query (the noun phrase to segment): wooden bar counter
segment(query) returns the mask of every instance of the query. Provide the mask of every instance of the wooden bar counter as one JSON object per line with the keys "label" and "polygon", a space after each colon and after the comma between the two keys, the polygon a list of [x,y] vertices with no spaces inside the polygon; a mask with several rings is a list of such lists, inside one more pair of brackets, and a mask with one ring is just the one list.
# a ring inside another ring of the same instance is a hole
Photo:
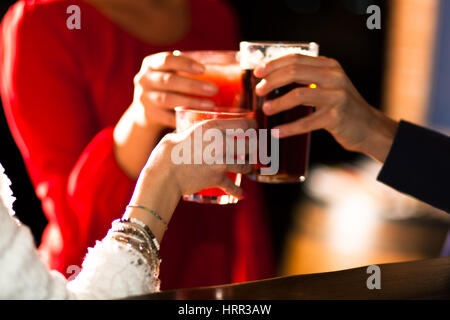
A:
{"label": "wooden bar counter", "polygon": [[172,290],[132,298],[135,299],[163,300],[170,299],[206,299],[210,300],[231,299],[242,300],[251,299],[374,299],[450,299],[450,257],[399,263],[380,264],[381,276],[381,289],[368,290],[366,282],[371,275],[367,273],[367,267],[362,267],[340,271],[283,277],[238,284],[188,289]]}

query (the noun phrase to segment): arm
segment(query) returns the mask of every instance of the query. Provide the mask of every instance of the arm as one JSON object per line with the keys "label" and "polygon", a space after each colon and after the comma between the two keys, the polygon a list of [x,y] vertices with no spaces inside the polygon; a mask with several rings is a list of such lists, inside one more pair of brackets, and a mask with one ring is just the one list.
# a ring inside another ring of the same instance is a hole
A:
{"label": "arm", "polygon": [[[180,94],[164,92],[164,81],[175,89],[174,81],[181,80],[172,71],[178,65],[163,63],[174,61],[170,59],[149,58],[150,64],[145,64],[138,78],[142,80],[136,87],[135,100],[115,127],[103,128],[97,118],[89,87],[80,57],[76,34],[66,29],[64,19],[59,19],[63,5],[53,4],[34,4],[18,2],[9,12],[2,24],[1,80],[1,93],[8,122],[14,137],[23,156],[36,190],[50,223],[43,236],[43,250],[50,255],[48,262],[50,266],[63,272],[68,265],[79,265],[87,247],[103,236],[111,220],[119,217],[132,192],[135,181],[151,150],[158,141],[163,126],[173,124],[173,115],[170,107],[179,104],[197,104],[204,101],[200,99],[190,99]],[[186,79],[180,90],[202,93],[194,90]],[[154,68],[159,70],[152,75],[158,77],[147,77]]]}
{"label": "arm", "polygon": [[450,211],[447,185],[450,180],[448,165],[450,161],[450,138],[420,127],[404,122],[396,122],[370,106],[359,94],[337,61],[323,57],[313,57],[298,55],[290,55],[268,62],[255,70],[255,75],[264,79],[259,83],[256,90],[258,95],[264,95],[276,88],[294,82],[302,84],[316,83],[318,88],[300,87],[277,99],[265,103],[263,110],[268,116],[299,105],[311,105],[316,107],[316,112],[310,116],[279,126],[281,138],[324,128],[346,149],[367,154],[384,164],[378,179],[383,182],[402,192],[407,193],[421,200],[446,211]]}
{"label": "arm", "polygon": [[[140,259],[144,260],[139,251],[130,249],[109,237],[105,237],[102,241],[98,241],[94,248],[90,248],[89,252],[84,261],[82,270],[74,281],[68,282],[62,274],[56,271],[49,271],[45,265],[40,259],[29,228],[13,217],[12,203],[14,199],[9,186],[9,182],[0,164],[0,224],[1,228],[0,243],[0,299],[7,299],[107,299],[123,297],[154,292],[159,290],[158,271],[153,265],[136,263]],[[148,194],[152,190],[158,190],[158,186],[150,186],[150,190],[145,190]],[[172,205],[179,200],[172,199]]]}
{"label": "arm", "polygon": [[68,282],[63,275],[55,271],[49,271],[39,257],[30,230],[13,217],[12,203],[14,199],[9,186],[9,181],[0,164],[0,224],[1,228],[0,243],[0,288],[0,299],[72,299],[76,298],[103,299],[118,298],[133,295],[149,293],[159,290],[158,271],[149,264],[138,265],[137,261],[142,258],[140,252],[136,250],[131,250],[122,244],[108,237],[97,243],[94,248],[90,248],[87,256],[83,263],[83,269],[75,280]]}
{"label": "arm", "polygon": [[255,76],[263,78],[257,86],[256,91],[258,95],[263,96],[277,88],[290,83],[297,83],[305,85],[312,83],[317,84],[317,88],[302,87],[292,90],[280,98],[264,103],[263,110],[265,114],[272,115],[299,105],[308,105],[316,107],[316,112],[309,116],[278,127],[280,138],[287,137],[320,129],[326,129],[346,149],[367,154],[380,162],[384,162],[391,146],[397,129],[398,123],[392,120],[379,111],[370,106],[360,95],[336,60],[323,57],[313,57],[294,54],[270,61],[263,66],[255,69]]}
{"label": "arm", "polygon": [[[255,127],[255,123],[250,120],[210,120],[199,124],[182,133],[166,135],[152,152],[140,175],[132,197],[129,203],[142,205],[155,211],[168,224],[182,194],[194,193],[206,188],[217,187],[242,200],[242,189],[238,187],[226,176],[226,172],[238,172],[245,173],[251,171],[251,165],[247,164],[186,164],[176,165],[171,160],[172,149],[178,144],[193,138],[195,129],[201,126],[204,133],[209,128],[219,129],[225,138],[227,129],[239,128],[246,129]],[[98,298],[110,298],[114,293],[114,297],[142,294],[159,290],[159,281],[150,275],[158,276],[159,268],[159,263],[155,266],[151,264],[140,265],[136,263],[139,257],[136,252],[125,255],[126,251],[107,236],[102,242],[98,243],[95,248],[90,251],[83,264],[83,269],[78,277],[69,284],[69,289],[79,297]],[[147,225],[155,236],[158,242],[162,241],[166,229],[164,224],[148,212],[141,209],[133,209],[125,211],[124,218],[133,218],[141,221]],[[203,154],[203,150],[194,149],[194,153]],[[192,163],[196,154],[192,154]],[[116,257],[120,252],[120,260]]]}
{"label": "arm", "polygon": [[448,186],[450,179],[450,172],[449,168],[450,160],[450,137],[444,135],[439,133],[401,120],[398,130],[391,148],[378,177],[378,180],[402,192],[413,196],[420,200],[440,209],[450,213],[450,206]]}
{"label": "arm", "polygon": [[173,110],[176,106],[210,107],[214,105],[209,99],[191,98],[187,95],[208,96],[216,94],[218,88],[213,84],[179,75],[179,71],[192,74],[198,74],[204,72],[204,66],[192,59],[166,52],[161,52],[145,58],[139,72],[135,77],[134,82],[135,88],[133,102],[118,122],[114,129],[114,149],[117,160],[122,169],[132,178],[136,178],[139,174],[153,148],[158,142],[161,132],[165,128],[175,128],[175,116]]}
{"label": "arm", "polygon": [[1,93],[6,116],[12,132],[25,161],[36,190],[50,223],[43,236],[43,249],[49,256],[48,265],[63,272],[68,265],[79,265],[87,247],[106,233],[110,221],[120,215],[133,190],[134,181],[126,176],[118,165],[114,155],[112,128],[101,129],[97,121],[93,104],[85,84],[85,75],[75,48],[73,35],[64,27],[65,20],[54,19],[61,15],[57,4],[36,4],[20,1],[10,10],[2,23],[1,84]]}
{"label": "arm", "polygon": [[[0,293],[0,298],[55,299],[78,298],[95,298],[108,299],[148,293],[159,290],[159,260],[149,260],[140,247],[128,246],[112,237],[117,231],[111,230],[103,240],[90,249],[83,263],[83,269],[74,281],[68,283],[60,273],[48,271],[37,255],[29,229],[10,217],[12,213],[12,194],[9,188],[9,183],[0,165],[0,225],[2,229],[0,236],[0,284],[2,289]],[[193,139],[194,127],[183,134],[167,135],[152,153],[140,176],[130,203],[144,205],[153,209],[169,223],[174,210],[182,194],[192,193],[213,186],[221,188],[236,197],[242,198],[242,190],[238,187],[226,176],[226,172],[249,172],[251,168],[250,164],[235,165],[209,164],[189,165],[174,165],[171,160],[171,154],[173,147],[187,139]],[[142,210],[129,210],[124,217],[137,219],[146,224],[160,243],[166,230],[164,224],[152,215]],[[241,128],[245,130],[255,125],[250,120],[211,120],[198,125],[206,129],[212,127],[221,129],[224,137],[227,128]],[[201,154],[204,150],[194,150]],[[134,237],[126,233],[121,235]]]}

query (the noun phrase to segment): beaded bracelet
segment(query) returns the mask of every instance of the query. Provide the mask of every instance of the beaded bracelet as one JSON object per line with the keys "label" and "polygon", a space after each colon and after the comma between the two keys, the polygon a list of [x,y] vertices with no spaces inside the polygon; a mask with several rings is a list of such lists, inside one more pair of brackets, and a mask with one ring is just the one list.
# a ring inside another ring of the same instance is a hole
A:
{"label": "beaded bracelet", "polygon": [[148,237],[150,241],[158,252],[160,249],[160,245],[158,241],[148,226],[140,220],[133,218],[125,219],[124,218],[116,220],[117,222],[129,224],[137,228],[142,230]]}
{"label": "beaded bracelet", "polygon": [[160,245],[156,238],[148,227],[143,223],[136,219],[132,218],[130,219],[118,219],[113,222],[111,231],[115,232],[119,232],[123,233],[127,235],[133,235],[138,237],[140,241],[145,241],[157,254],[159,256]]}
{"label": "beaded bracelet", "polygon": [[133,239],[137,241],[150,250],[150,249],[156,252],[157,252],[156,248],[152,245],[151,241],[142,231],[137,229],[132,226],[130,226],[123,224],[118,224],[116,223],[112,229],[111,227],[111,234],[115,235],[116,234],[122,234],[122,235]]}
{"label": "beaded bracelet", "polygon": [[168,223],[158,214],[153,210],[141,205],[128,205],[127,208],[136,208],[144,210],[148,212],[154,216],[159,220],[161,221],[165,228],[165,230],[168,230]]}
{"label": "beaded bracelet", "polygon": [[110,230],[114,233],[121,233],[143,243],[147,247],[152,249],[155,250],[154,246],[152,245],[151,240],[147,235],[133,226],[122,224],[117,224]]}
{"label": "beaded bracelet", "polygon": [[147,233],[155,247],[159,252],[160,248],[160,245],[158,241],[150,229],[146,224],[139,220],[135,218],[131,218],[127,219],[120,219],[124,222],[132,223],[138,227],[140,227]]}

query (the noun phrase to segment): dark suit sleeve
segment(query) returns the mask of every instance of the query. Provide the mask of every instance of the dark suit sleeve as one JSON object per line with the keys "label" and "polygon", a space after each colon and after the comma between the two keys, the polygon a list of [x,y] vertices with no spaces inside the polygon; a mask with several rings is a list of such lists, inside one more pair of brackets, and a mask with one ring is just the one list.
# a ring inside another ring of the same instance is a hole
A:
{"label": "dark suit sleeve", "polygon": [[388,156],[378,176],[378,180],[401,192],[408,194],[426,203],[450,213],[450,137],[405,121],[401,121],[394,141]]}

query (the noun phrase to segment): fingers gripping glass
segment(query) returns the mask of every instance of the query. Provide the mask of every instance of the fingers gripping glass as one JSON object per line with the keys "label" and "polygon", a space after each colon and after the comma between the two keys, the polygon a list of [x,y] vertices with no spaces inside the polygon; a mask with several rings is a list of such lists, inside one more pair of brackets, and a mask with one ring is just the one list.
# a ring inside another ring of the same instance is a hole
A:
{"label": "fingers gripping glass", "polygon": [[[242,98],[245,104],[255,111],[256,118],[259,128],[270,130],[275,127],[282,124],[292,122],[300,118],[310,115],[313,111],[313,107],[305,106],[297,106],[289,110],[270,116],[266,116],[261,109],[265,101],[275,99],[298,87],[305,86],[295,83],[293,83],[274,90],[264,97],[255,96],[255,88],[260,79],[258,79],[254,76],[253,71],[260,63],[294,53],[312,56],[318,56],[319,46],[315,43],[288,43],[266,42],[241,42],[239,56],[241,68],[243,69],[243,80],[244,92]],[[306,177],[309,159],[310,133],[279,139],[279,169],[277,174],[271,175],[260,175],[261,167],[271,165],[256,164],[253,171],[249,176],[254,180],[267,183],[296,183],[304,181]],[[263,142],[267,145],[266,150],[271,150],[269,135]]]}
{"label": "fingers gripping glass", "polygon": [[[177,132],[182,132],[196,124],[203,121],[213,119],[237,119],[244,118],[248,119],[254,117],[253,112],[247,110],[225,107],[217,107],[206,109],[195,109],[183,107],[175,107],[176,119],[176,128]],[[238,199],[219,188],[209,188],[193,194],[187,195],[183,195],[183,200],[201,203],[218,204],[230,204],[237,203]],[[233,181],[236,186],[240,186],[242,174],[238,173],[227,172],[227,177]]]}

